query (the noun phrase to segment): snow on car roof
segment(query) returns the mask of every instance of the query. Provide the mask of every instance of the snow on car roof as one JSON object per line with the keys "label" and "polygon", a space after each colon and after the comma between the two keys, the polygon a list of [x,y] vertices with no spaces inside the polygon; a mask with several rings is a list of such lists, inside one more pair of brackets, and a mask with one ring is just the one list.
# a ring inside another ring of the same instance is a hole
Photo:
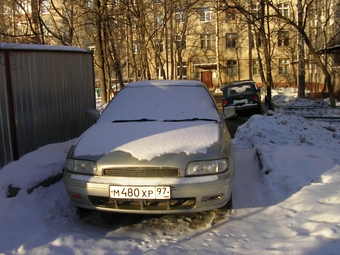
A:
{"label": "snow on car roof", "polygon": [[234,81],[236,82],[229,83],[225,85],[226,87],[231,86],[236,86],[246,84],[256,84],[254,81],[250,80],[244,80],[240,81]]}
{"label": "snow on car roof", "polygon": [[149,80],[145,81],[141,81],[129,83],[125,86],[127,87],[131,87],[150,86],[205,86],[202,82],[195,80]]}

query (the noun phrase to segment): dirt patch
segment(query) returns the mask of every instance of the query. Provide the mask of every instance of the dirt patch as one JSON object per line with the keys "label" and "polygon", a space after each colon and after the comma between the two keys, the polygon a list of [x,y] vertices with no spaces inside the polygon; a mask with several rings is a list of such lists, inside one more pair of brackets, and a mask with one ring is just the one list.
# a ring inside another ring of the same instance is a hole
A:
{"label": "dirt patch", "polygon": [[79,210],[78,214],[81,220],[87,224],[111,229],[112,230],[122,228],[144,229],[165,233],[178,232],[182,232],[210,227],[227,219],[232,211],[233,210],[219,209],[209,211],[193,213],[179,214],[152,215],[113,213],[96,211],[84,210]]}

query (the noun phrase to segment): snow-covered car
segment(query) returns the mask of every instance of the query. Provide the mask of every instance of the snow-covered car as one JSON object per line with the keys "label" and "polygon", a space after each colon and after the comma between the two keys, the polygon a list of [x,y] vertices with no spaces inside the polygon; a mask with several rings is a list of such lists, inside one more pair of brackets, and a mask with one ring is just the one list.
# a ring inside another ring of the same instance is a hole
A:
{"label": "snow-covered car", "polygon": [[64,183],[71,202],[74,206],[81,208],[117,212],[154,214],[195,212],[230,207],[235,170],[234,165],[234,151],[229,132],[224,119],[234,115],[234,109],[220,112],[211,94],[204,84],[198,81],[169,80],[157,81],[145,81],[129,83],[114,97],[103,112],[92,111],[91,115],[97,119],[96,123],[81,135],[69,150],[64,171]]}
{"label": "snow-covered car", "polygon": [[237,81],[228,84],[222,87],[223,96],[222,99],[222,104],[223,108],[234,108],[236,112],[241,112],[250,111],[256,113],[261,113],[261,96],[260,91],[257,86],[255,82],[251,80],[245,80],[243,81]]}

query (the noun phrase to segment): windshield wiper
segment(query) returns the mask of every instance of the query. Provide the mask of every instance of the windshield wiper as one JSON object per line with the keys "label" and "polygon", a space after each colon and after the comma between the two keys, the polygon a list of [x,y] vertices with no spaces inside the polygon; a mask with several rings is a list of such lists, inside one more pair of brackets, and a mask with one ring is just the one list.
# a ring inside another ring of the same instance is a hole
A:
{"label": "windshield wiper", "polygon": [[142,122],[157,121],[154,119],[140,118],[142,119],[132,119],[128,120],[130,119],[126,120],[113,120],[112,123],[116,123],[129,122]]}
{"label": "windshield wiper", "polygon": [[216,119],[202,118],[189,118],[185,119],[167,119],[162,122],[180,122],[195,121],[210,121],[217,122],[217,120]]}

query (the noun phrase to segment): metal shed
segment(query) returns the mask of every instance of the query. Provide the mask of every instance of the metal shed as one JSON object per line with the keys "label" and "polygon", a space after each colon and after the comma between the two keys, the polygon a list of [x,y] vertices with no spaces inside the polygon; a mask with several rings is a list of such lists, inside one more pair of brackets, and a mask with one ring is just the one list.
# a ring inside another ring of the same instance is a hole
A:
{"label": "metal shed", "polygon": [[85,110],[95,107],[93,54],[81,48],[66,46],[30,45],[6,43],[0,43],[0,168],[12,161],[16,160],[27,153],[47,144],[67,141],[78,136],[93,124],[92,120],[85,116]]}

